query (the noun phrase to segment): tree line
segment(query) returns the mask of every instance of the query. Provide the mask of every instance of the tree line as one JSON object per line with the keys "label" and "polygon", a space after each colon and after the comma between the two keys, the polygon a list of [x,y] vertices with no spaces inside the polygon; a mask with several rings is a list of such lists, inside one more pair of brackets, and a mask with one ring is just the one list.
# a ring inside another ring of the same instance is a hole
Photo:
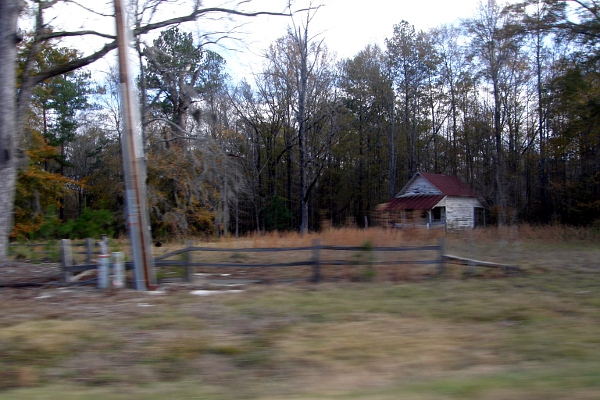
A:
{"label": "tree line", "polygon": [[[294,15],[286,33],[265,49],[263,67],[249,79],[232,82],[224,58],[180,25],[168,25],[150,43],[136,42],[139,55],[138,85],[145,147],[150,218],[154,237],[240,233],[252,231],[319,229],[323,224],[368,226],[376,222],[375,206],[391,199],[418,170],[455,175],[471,185],[488,203],[495,223],[514,223],[596,225],[600,222],[600,70],[598,66],[600,26],[600,2],[589,0],[570,1],[534,0],[508,5],[489,0],[480,3],[472,16],[454,24],[421,31],[405,20],[393,26],[384,46],[370,44],[350,58],[338,60],[326,46],[327,37],[313,34],[310,27],[318,6]],[[76,68],[37,82],[32,91],[21,140],[29,158],[19,171],[14,202],[14,238],[38,235],[73,235],[86,226],[123,232],[125,199],[120,154],[121,127],[117,73],[110,74],[102,81],[94,80],[89,73]],[[29,60],[35,38],[25,37],[19,46],[19,74],[24,75],[68,65],[82,58],[78,52],[49,41]]]}

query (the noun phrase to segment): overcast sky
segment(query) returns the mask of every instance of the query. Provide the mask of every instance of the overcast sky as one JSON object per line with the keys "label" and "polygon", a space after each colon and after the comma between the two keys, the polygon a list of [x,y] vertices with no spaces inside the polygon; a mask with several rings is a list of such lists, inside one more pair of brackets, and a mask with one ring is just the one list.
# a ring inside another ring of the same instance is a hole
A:
{"label": "overcast sky", "polygon": [[[352,57],[370,43],[375,43],[384,46],[384,38],[392,36],[393,26],[404,19],[419,29],[423,30],[473,16],[480,0],[312,0],[313,5],[321,4],[310,25],[310,31],[324,40],[330,52],[336,54],[338,59]],[[225,31],[240,23],[245,25],[234,35],[239,41],[223,40],[220,45],[212,48],[227,60],[228,68],[234,82],[245,76],[250,77],[252,71],[259,71],[262,64],[261,55],[274,40],[285,35],[287,27],[292,23],[290,17],[274,17],[261,16],[252,18],[238,18],[232,21],[221,19],[211,21],[204,18],[193,24],[189,24],[182,28],[204,33],[208,31]],[[114,25],[110,19],[102,19],[96,20],[76,17],[76,7],[67,3],[63,8],[57,8],[57,23],[64,23],[65,27],[74,24],[81,29],[95,29],[114,34]],[[288,0],[204,0],[204,6],[231,6],[242,2],[240,9],[247,11],[264,10],[284,12]],[[186,13],[190,9],[186,0],[180,0],[181,5],[172,7],[165,15],[159,15],[154,19],[163,19]],[[90,67],[95,72],[106,71],[115,58],[113,52],[110,56]],[[93,48],[94,38],[88,36],[72,44],[87,53]],[[310,0],[294,0],[293,11],[307,6]],[[106,6],[108,14],[112,8],[112,0],[95,0]],[[147,35],[144,39],[151,45],[152,35]],[[299,23],[303,13],[298,13],[295,18]],[[502,4],[504,0],[497,0]]]}
{"label": "overcast sky", "polygon": [[[310,27],[313,34],[320,33],[330,51],[336,53],[339,58],[347,58],[356,54],[368,44],[376,43],[383,47],[385,38],[393,34],[393,26],[404,19],[419,29],[425,30],[442,24],[456,22],[462,18],[468,18],[474,14],[478,5],[479,0],[321,0],[322,7],[317,11]],[[250,20],[244,29],[252,33],[245,37],[250,44],[248,49],[240,47],[237,52],[215,49],[226,57],[234,79],[238,73],[243,75],[250,69],[260,68],[261,63],[259,55],[271,42],[285,34],[290,19],[286,17],[259,17]],[[307,1],[296,0],[296,8],[301,8]],[[274,3],[266,1],[262,4]]]}

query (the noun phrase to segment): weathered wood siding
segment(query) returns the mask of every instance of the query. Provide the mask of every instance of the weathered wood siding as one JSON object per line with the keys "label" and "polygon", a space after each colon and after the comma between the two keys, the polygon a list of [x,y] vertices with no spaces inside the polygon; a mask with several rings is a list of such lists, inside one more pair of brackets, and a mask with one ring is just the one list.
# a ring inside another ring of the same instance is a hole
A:
{"label": "weathered wood siding", "polygon": [[399,193],[402,195],[417,195],[422,194],[441,195],[442,193],[426,179],[420,176],[416,176],[418,177],[404,190],[406,191]]}
{"label": "weathered wood siding", "polygon": [[475,207],[482,207],[482,205],[478,199],[472,198],[446,197],[446,220],[448,229],[454,229],[473,228],[475,223],[474,217],[475,219],[474,211]]}

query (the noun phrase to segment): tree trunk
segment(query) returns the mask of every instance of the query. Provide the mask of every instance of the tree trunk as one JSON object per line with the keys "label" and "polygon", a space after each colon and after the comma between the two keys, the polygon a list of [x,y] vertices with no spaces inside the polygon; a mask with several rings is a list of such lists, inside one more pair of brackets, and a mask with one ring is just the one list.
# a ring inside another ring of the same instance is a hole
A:
{"label": "tree trunk", "polygon": [[536,33],[536,70],[538,102],[538,118],[540,157],[539,158],[539,176],[540,196],[541,218],[541,222],[546,223],[550,222],[549,204],[547,179],[548,169],[546,150],[547,143],[545,133],[544,102],[543,98],[544,94],[542,80],[542,52],[542,35],[538,26]]}
{"label": "tree trunk", "polygon": [[458,175],[458,165],[457,136],[458,138],[457,129],[457,115],[456,96],[454,84],[454,78],[450,76],[450,86],[451,102],[452,124],[452,160],[451,171],[452,175]]}
{"label": "tree trunk", "polygon": [[506,209],[507,205],[505,193],[504,164],[504,158],[502,140],[501,113],[501,106],[500,91],[498,82],[498,78],[494,77],[493,87],[494,95],[494,132],[496,149],[495,158],[495,173],[496,195],[496,203],[499,207],[498,222],[499,225],[506,225]]}
{"label": "tree trunk", "polygon": [[20,10],[20,0],[2,0],[0,4],[0,64],[3,68],[0,74],[0,124],[0,174],[1,178],[0,183],[0,262],[6,261],[8,253],[8,241],[12,226],[13,205],[14,201],[16,176],[16,154],[17,128],[15,119],[16,107],[15,89],[16,85],[16,63],[17,53],[16,49],[17,37],[17,20]]}
{"label": "tree trunk", "polygon": [[396,189],[395,185],[396,179],[396,164],[395,141],[395,114],[394,110],[395,108],[395,104],[393,88],[390,88],[390,110],[389,108],[390,122],[389,147],[390,147],[389,169],[388,173],[389,185],[389,190],[390,198],[393,198],[396,194]]}
{"label": "tree trunk", "polygon": [[307,29],[306,26],[303,33],[299,29],[296,33],[296,39],[298,47],[300,59],[300,64],[298,92],[298,114],[297,118],[299,125],[299,141],[300,175],[301,203],[301,222],[299,231],[302,233],[308,232],[308,219],[307,172],[307,155],[306,108],[306,99],[308,80],[308,42]]}

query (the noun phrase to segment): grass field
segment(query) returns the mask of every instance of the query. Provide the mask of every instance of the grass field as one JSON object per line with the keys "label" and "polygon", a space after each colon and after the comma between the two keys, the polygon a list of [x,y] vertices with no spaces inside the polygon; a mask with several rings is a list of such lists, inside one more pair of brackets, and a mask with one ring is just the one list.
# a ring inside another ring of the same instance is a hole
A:
{"label": "grass field", "polygon": [[[87,287],[19,289],[0,289],[3,311],[0,317],[0,399],[161,399],[166,398],[245,399],[600,399],[600,248],[593,233],[562,228],[553,231],[529,229],[476,232],[448,235],[448,252],[463,256],[520,265],[525,273],[511,277],[481,272],[466,276],[461,268],[452,269],[446,278],[425,277],[398,281],[308,283],[252,285],[239,292],[202,297],[190,294],[195,285],[164,285],[159,292],[101,291]],[[376,245],[433,243],[439,238],[422,231],[405,234],[370,231],[331,231],[320,235],[325,244],[360,245],[367,240]],[[216,246],[290,246],[310,243],[311,236],[269,235],[211,243]]]}

